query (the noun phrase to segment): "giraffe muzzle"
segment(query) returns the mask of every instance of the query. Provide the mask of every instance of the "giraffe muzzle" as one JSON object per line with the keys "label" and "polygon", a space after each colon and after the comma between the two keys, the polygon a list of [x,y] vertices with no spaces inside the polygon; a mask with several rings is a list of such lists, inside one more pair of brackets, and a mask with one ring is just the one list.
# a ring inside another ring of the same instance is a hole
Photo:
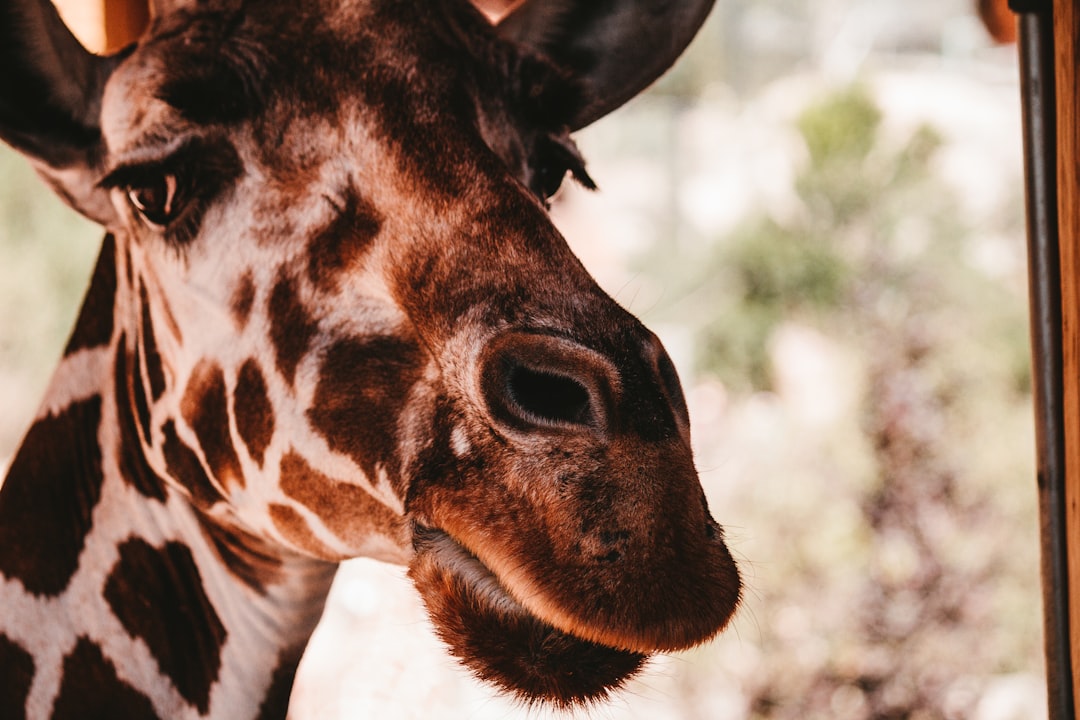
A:
{"label": "giraffe muzzle", "polygon": [[610,350],[603,339],[569,339],[545,328],[505,330],[490,337],[476,354],[471,375],[476,399],[436,423],[435,437],[457,438],[428,445],[427,462],[413,465],[407,514],[414,522],[411,574],[438,633],[456,657],[478,676],[526,700],[567,707],[602,699],[640,669],[650,654],[686,649],[712,638],[728,624],[741,599],[741,580],[721,528],[711,516],[693,463],[685,401],[672,363],[654,335],[630,323],[620,335],[626,349]]}

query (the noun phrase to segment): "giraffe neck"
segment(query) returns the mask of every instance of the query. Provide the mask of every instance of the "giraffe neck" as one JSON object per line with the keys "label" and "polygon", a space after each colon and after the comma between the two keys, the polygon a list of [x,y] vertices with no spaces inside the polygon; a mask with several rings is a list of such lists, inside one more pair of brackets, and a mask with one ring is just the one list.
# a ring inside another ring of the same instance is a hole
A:
{"label": "giraffe neck", "polygon": [[285,552],[256,537],[226,516],[212,515],[175,481],[167,481],[147,461],[139,435],[138,371],[148,350],[137,342],[134,354],[128,346],[130,312],[118,298],[116,243],[107,238],[74,332],[40,410],[15,457],[0,493],[0,609],[0,715],[7,717],[168,717],[284,717],[299,657],[319,618],[336,566]]}

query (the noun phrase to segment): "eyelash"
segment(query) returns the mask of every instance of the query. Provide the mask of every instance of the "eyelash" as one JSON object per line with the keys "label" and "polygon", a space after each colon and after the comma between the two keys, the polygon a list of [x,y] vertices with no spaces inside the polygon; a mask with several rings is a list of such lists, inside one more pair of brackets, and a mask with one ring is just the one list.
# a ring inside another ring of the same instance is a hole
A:
{"label": "eyelash", "polygon": [[[153,231],[163,233],[167,240],[183,243],[186,238],[177,236],[176,230],[183,229],[186,236],[190,223],[186,220],[199,205],[198,194],[190,192],[191,183],[180,170],[174,156],[164,161],[141,165],[124,166],[112,172],[100,183],[102,187],[121,190],[132,209],[141,222]],[[165,192],[163,215],[158,219],[156,204],[152,199],[153,193],[158,190]],[[151,197],[141,201],[138,194],[149,191]]]}
{"label": "eyelash", "polygon": [[[166,158],[149,162],[121,166],[111,172],[99,183],[103,188],[121,189],[140,220],[154,231],[163,234],[166,241],[175,246],[187,245],[197,235],[203,215],[211,200],[219,195],[242,171],[240,162],[231,146],[197,140],[182,146]],[[163,180],[166,184],[165,191],[172,196],[166,204],[167,216],[165,224],[156,222],[141,206],[135,195],[139,190],[156,189]]]}
{"label": "eyelash", "polygon": [[156,229],[166,229],[185,209],[187,200],[176,174],[168,173],[156,177],[146,184],[132,185],[124,188],[130,203],[145,222]]}

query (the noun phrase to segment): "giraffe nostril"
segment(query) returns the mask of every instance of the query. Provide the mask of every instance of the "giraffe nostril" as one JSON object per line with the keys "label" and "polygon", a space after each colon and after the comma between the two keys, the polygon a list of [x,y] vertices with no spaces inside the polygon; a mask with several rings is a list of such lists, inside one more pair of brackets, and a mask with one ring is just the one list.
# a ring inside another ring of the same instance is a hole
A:
{"label": "giraffe nostril", "polygon": [[535,370],[522,366],[515,366],[507,374],[507,394],[512,403],[529,419],[542,423],[589,424],[592,416],[591,404],[588,389],[572,378],[556,373]]}
{"label": "giraffe nostril", "polygon": [[491,341],[480,359],[479,374],[482,392],[488,408],[497,421],[518,431],[607,431],[613,404],[612,389],[617,382],[615,370],[597,353],[568,339],[535,333],[509,332]]}

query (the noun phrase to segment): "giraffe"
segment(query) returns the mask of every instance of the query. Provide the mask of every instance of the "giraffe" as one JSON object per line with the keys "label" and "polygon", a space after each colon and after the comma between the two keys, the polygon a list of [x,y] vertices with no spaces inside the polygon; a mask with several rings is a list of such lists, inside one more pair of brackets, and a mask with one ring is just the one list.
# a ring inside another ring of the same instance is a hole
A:
{"label": "giraffe", "polygon": [[20,151],[67,204],[104,226],[105,237],[82,308],[46,394],[0,489],[0,708],[5,718],[280,718],[286,715],[293,678],[340,561],[362,555],[405,565],[448,651],[479,677],[526,701],[568,707],[603,699],[655,653],[687,648],[723,630],[741,600],[740,574],[704,498],[693,463],[686,406],[675,369],[655,336],[599,289],[550,222],[546,205],[565,177],[593,186],[570,134],[621,105],[668,68],[697,31],[712,2],[525,2],[495,26],[464,0],[159,0],[139,42],[107,58],[89,54],[71,36],[47,0],[6,0],[0,7],[0,137]]}

